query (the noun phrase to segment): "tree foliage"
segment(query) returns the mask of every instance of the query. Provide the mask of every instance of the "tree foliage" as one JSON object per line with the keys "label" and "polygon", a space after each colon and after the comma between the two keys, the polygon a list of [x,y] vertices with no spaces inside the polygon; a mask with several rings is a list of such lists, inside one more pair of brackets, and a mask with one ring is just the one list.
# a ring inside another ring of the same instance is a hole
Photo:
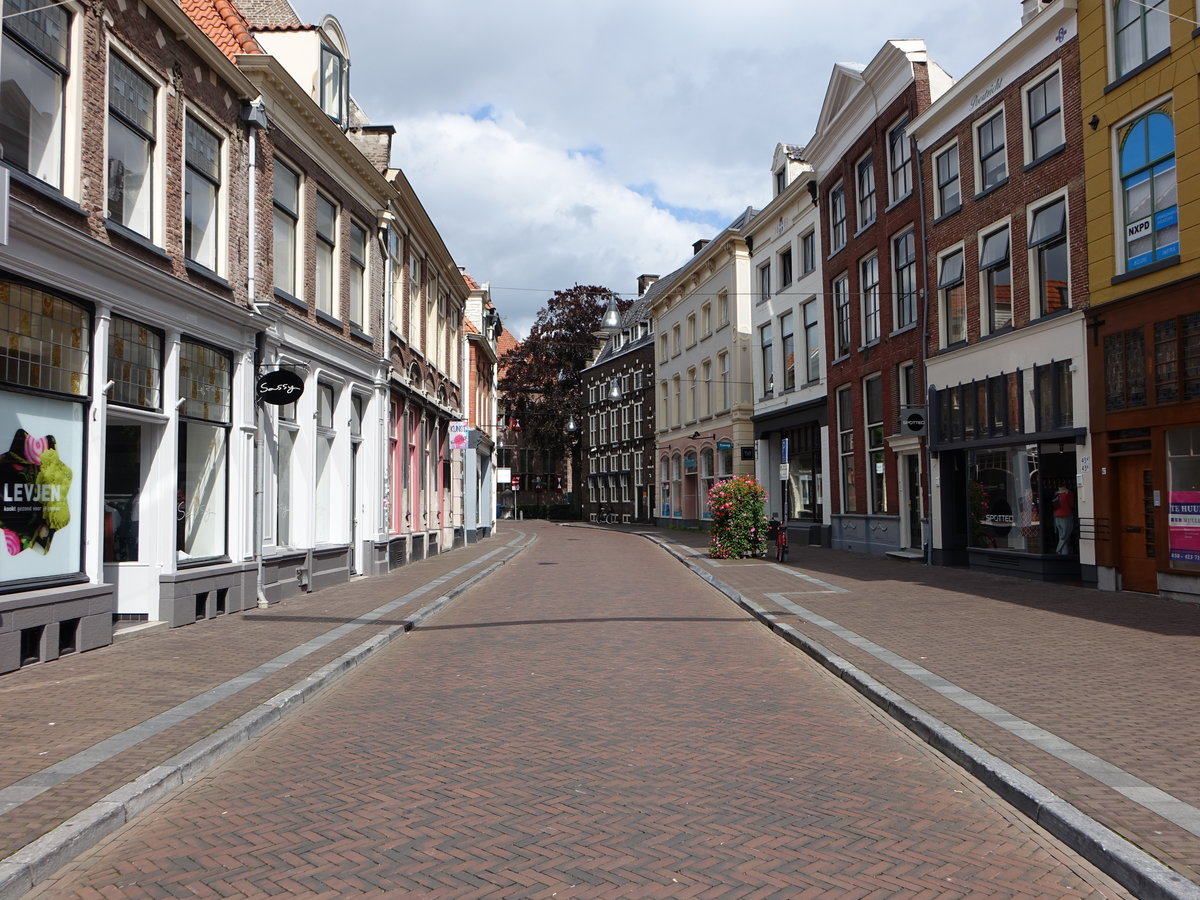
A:
{"label": "tree foliage", "polygon": [[526,445],[555,453],[566,449],[570,441],[565,429],[571,416],[581,429],[586,419],[586,403],[583,395],[581,372],[590,362],[597,345],[596,333],[610,301],[615,301],[622,313],[630,304],[605,287],[577,285],[569,289],[556,291],[539,312],[527,338],[502,357],[499,390],[506,398],[510,413],[520,421],[522,440]]}

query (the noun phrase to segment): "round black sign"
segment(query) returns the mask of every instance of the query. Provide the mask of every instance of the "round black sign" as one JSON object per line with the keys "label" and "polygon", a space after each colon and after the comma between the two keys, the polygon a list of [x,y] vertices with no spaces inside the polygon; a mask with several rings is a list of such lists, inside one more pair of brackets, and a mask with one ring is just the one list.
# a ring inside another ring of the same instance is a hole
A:
{"label": "round black sign", "polygon": [[907,415],[906,423],[908,430],[912,433],[919,433],[924,431],[925,427],[925,418],[923,414],[918,412],[914,412]]}
{"label": "round black sign", "polygon": [[259,399],[269,404],[280,406],[287,405],[295,401],[304,393],[304,382],[301,376],[292,370],[279,370],[263,374],[258,379],[256,385],[256,394]]}

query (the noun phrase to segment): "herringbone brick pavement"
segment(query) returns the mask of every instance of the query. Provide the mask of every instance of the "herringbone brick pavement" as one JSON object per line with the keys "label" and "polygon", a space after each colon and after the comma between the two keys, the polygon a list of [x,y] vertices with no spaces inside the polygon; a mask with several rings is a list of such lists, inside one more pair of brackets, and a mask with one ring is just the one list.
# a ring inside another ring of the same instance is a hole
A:
{"label": "herringbone brick pavement", "polygon": [[260,739],[87,854],[30,896],[64,898],[344,896],[543,898],[1123,897],[1114,885],[648,542],[632,536],[530,525],[539,539],[513,562],[363,665]]}

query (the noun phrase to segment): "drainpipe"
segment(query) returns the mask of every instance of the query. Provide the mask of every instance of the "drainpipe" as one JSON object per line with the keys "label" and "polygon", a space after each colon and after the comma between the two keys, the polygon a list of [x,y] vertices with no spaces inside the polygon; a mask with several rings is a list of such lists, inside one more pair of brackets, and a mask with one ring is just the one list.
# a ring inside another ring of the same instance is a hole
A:
{"label": "drainpipe", "polygon": [[918,438],[922,444],[924,463],[926,510],[926,521],[928,525],[928,539],[925,543],[925,564],[931,564],[932,552],[932,538],[933,500],[930,488],[932,484],[932,457],[928,435],[931,418],[931,406],[926,377],[926,357],[929,338],[928,242],[926,225],[923,162],[921,151],[915,136],[910,138],[917,170],[917,187],[919,194],[918,220],[921,232],[921,256],[920,279],[923,285],[920,289],[922,302],[921,309],[921,321],[919,329],[921,340],[917,358],[919,367],[921,389],[924,396],[926,409],[926,434]]}

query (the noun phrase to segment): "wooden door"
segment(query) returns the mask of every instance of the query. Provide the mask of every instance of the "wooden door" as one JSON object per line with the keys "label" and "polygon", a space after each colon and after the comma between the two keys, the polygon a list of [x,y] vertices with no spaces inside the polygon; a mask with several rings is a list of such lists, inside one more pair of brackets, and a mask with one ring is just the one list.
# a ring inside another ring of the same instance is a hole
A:
{"label": "wooden door", "polygon": [[1153,473],[1150,454],[1118,457],[1119,506],[1117,528],[1119,540],[1119,566],[1124,590],[1151,593],[1158,593],[1157,574],[1154,493]]}

